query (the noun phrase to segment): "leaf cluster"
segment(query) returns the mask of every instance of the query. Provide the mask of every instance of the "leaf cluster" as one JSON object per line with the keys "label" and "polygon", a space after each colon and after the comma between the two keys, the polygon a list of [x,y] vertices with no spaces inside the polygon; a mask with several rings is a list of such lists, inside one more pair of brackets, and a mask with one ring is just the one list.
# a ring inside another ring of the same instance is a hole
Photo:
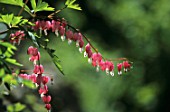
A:
{"label": "leaf cluster", "polygon": [[74,3],[77,1],[75,0],[67,0],[65,3],[65,5],[69,8],[77,10],[82,10],[80,6],[79,5],[79,4]]}

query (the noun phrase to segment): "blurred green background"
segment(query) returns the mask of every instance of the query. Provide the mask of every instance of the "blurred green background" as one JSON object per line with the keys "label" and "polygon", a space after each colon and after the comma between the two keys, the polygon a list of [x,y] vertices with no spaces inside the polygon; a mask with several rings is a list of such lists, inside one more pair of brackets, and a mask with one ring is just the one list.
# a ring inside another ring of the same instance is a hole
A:
{"label": "blurred green background", "polygon": [[[119,77],[116,73],[114,77],[106,75],[105,72],[98,72],[87,62],[87,58],[83,58],[83,54],[80,54],[74,43],[69,46],[66,41],[61,43],[61,39],[56,37],[53,33],[48,36],[51,39],[49,47],[57,49],[56,54],[61,60],[64,71],[66,75],[62,76],[56,68],[47,54],[42,49],[41,51],[42,58],[41,62],[44,66],[46,72],[49,75],[54,77],[54,85],[49,84],[50,88],[49,92],[52,96],[52,112],[170,112],[170,96],[169,98],[170,90],[169,86],[170,82],[169,66],[170,60],[169,56],[170,52],[170,0],[93,0],[80,0],[76,3],[79,3],[83,10],[79,11],[68,9],[62,11],[56,16],[63,17],[70,22],[69,23],[77,28],[90,39],[96,48],[102,53],[104,57],[111,58],[127,57],[129,59],[134,62],[132,71]],[[42,107],[44,106],[39,98],[36,90],[25,89],[21,88],[16,88],[10,98],[25,104],[28,106],[23,112],[46,112]],[[29,62],[26,54],[26,50],[31,44],[23,41],[21,45],[23,48],[17,51],[17,59],[24,64],[24,69],[33,69],[32,63]],[[57,9],[64,7],[64,0],[46,0],[49,4]],[[15,95],[15,99],[11,98]],[[46,14],[46,12],[41,14]]]}

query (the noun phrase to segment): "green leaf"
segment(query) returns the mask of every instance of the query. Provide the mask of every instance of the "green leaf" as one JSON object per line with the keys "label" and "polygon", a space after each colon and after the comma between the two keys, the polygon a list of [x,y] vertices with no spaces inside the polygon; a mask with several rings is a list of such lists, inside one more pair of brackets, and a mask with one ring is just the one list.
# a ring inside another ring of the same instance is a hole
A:
{"label": "green leaf", "polygon": [[8,74],[9,75],[5,75],[3,78],[3,81],[6,82],[10,83],[10,82],[13,78],[13,76]]}
{"label": "green leaf", "polygon": [[38,0],[37,6],[38,4],[39,6],[42,2],[42,0]]}
{"label": "green leaf", "polygon": [[23,25],[27,23],[29,21],[26,19],[22,19],[19,24],[19,25]]}
{"label": "green leaf", "polygon": [[29,1],[31,2],[32,9],[35,10],[36,6],[36,1],[34,0]]}
{"label": "green leaf", "polygon": [[21,20],[22,17],[20,16],[18,17],[14,17],[11,23],[13,25],[11,26],[16,26]]}
{"label": "green leaf", "polygon": [[36,89],[37,87],[36,86],[32,81],[28,80],[22,80],[22,83],[26,86],[32,89]]}
{"label": "green leaf", "polygon": [[37,42],[36,38],[33,33],[28,31],[28,34],[30,38],[37,47],[39,47],[38,43]]}
{"label": "green leaf", "polygon": [[20,23],[19,24],[19,25],[23,25],[27,24],[32,26],[36,25],[34,23],[30,22],[26,19],[21,19]]}
{"label": "green leaf", "polygon": [[54,11],[54,8],[53,7],[49,7],[48,3],[40,1],[39,1],[36,8],[35,7],[34,12],[43,11]]}
{"label": "green leaf", "polygon": [[15,46],[7,42],[4,42],[0,40],[0,46],[2,46],[15,50],[17,49]]}
{"label": "green leaf", "polygon": [[46,48],[45,49],[51,57],[53,62],[54,62],[55,65],[62,74],[64,75],[63,69],[60,63],[61,62],[59,58],[59,57],[54,54],[55,50],[54,49]]}
{"label": "green leaf", "polygon": [[18,63],[15,59],[7,58],[6,57],[5,61],[12,64],[19,66],[24,66],[22,64]]}
{"label": "green leaf", "polygon": [[12,14],[8,14],[10,15],[7,14],[5,15],[1,15],[2,21],[9,25],[10,27],[10,24],[12,21],[14,15]]}
{"label": "green leaf", "polygon": [[8,112],[19,112],[23,110],[25,107],[26,109],[26,106],[18,102],[19,103],[16,103],[12,105],[7,106],[7,108]]}
{"label": "green leaf", "polygon": [[1,15],[1,19],[0,17],[1,22],[2,22],[6,23],[9,27],[13,26],[14,27],[15,26],[20,22],[22,17],[20,16],[15,16],[12,14],[7,14],[5,15]]}
{"label": "green leaf", "polygon": [[15,85],[19,84],[18,83],[18,80],[17,82],[16,77],[15,79],[13,75],[8,75],[10,74],[6,75],[3,77],[3,82],[6,82],[7,84],[4,83],[5,85],[8,89],[9,91],[10,87],[9,88],[10,84]]}
{"label": "green leaf", "polygon": [[[19,6],[23,7],[24,3],[23,4],[23,0],[0,0],[0,3],[8,4],[13,5]],[[25,5],[24,10],[28,12],[32,12],[31,11],[27,5]]]}
{"label": "green leaf", "polygon": [[18,84],[18,80],[17,82],[16,77],[15,79],[13,75],[8,75],[10,74],[6,75],[3,77],[3,81],[9,84],[17,85]]}
{"label": "green leaf", "polygon": [[67,7],[68,8],[79,10],[82,10],[80,6],[78,5],[80,4],[75,4],[76,0],[67,0],[65,3],[65,4]]}
{"label": "green leaf", "polygon": [[[4,39],[7,35],[7,33],[8,29],[6,24],[1,22],[0,23],[0,32],[4,32],[5,33],[1,34],[0,35],[0,39]],[[3,31],[7,31],[5,32]]]}
{"label": "green leaf", "polygon": [[0,69],[0,77],[3,77],[5,74],[5,70],[4,69]]}
{"label": "green leaf", "polygon": [[64,75],[64,73],[62,67],[60,63],[60,60],[55,54],[52,58],[53,61],[56,66],[63,75]]}

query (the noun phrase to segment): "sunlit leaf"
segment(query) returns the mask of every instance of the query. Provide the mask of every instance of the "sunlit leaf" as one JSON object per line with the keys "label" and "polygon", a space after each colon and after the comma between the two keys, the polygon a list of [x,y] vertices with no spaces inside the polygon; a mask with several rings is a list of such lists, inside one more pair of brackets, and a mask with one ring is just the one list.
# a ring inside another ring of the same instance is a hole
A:
{"label": "sunlit leaf", "polygon": [[34,9],[34,12],[43,11],[54,11],[54,8],[53,7],[49,7],[48,3],[44,2],[40,2],[36,5],[38,6]]}
{"label": "sunlit leaf", "polygon": [[4,42],[0,40],[0,45],[4,46],[5,47],[10,48],[14,50],[18,49],[13,45],[7,42]]}
{"label": "sunlit leaf", "polygon": [[5,74],[5,70],[4,69],[0,69],[0,77],[3,77]]}
{"label": "sunlit leaf", "polygon": [[[22,6],[24,5],[23,0],[0,0],[0,3],[8,4],[13,5],[24,7]],[[28,6],[26,5],[25,4],[24,10],[28,12],[31,12]]]}
{"label": "sunlit leaf", "polygon": [[28,80],[23,80],[22,83],[23,85],[28,87],[32,89],[36,89],[37,87],[36,86],[32,81]]}
{"label": "sunlit leaf", "polygon": [[7,58],[6,57],[5,61],[12,64],[19,66],[24,66],[22,64],[18,63],[15,59]]}
{"label": "sunlit leaf", "polygon": [[7,108],[8,112],[19,112],[23,110],[26,106],[20,103],[15,103],[15,104],[7,106]]}
{"label": "sunlit leaf", "polygon": [[21,20],[22,17],[20,16],[18,17],[14,17],[11,23],[13,27],[14,26],[17,25]]}
{"label": "sunlit leaf", "polygon": [[30,0],[32,8],[33,8],[34,11],[36,7],[36,1],[34,0]]}
{"label": "sunlit leaf", "polygon": [[12,21],[14,15],[12,14],[7,14],[5,15],[1,15],[2,21],[3,22],[4,22],[10,26],[10,24]]}
{"label": "sunlit leaf", "polygon": [[35,24],[31,22],[26,19],[21,19],[20,23],[19,24],[19,25],[23,25],[27,24],[32,26],[36,25]]}
{"label": "sunlit leaf", "polygon": [[7,14],[5,15],[1,15],[0,17],[1,17],[0,21],[6,23],[9,27],[13,26],[13,27],[17,25],[21,20],[22,17],[20,16],[15,16],[12,14]]}
{"label": "sunlit leaf", "polygon": [[9,82],[13,79],[12,75],[6,75],[3,77],[3,81],[6,82],[11,83]]}
{"label": "sunlit leaf", "polygon": [[80,6],[78,5],[80,4],[75,4],[76,0],[68,0],[65,2],[65,6],[66,4],[67,8],[70,8],[78,10],[82,10]]}

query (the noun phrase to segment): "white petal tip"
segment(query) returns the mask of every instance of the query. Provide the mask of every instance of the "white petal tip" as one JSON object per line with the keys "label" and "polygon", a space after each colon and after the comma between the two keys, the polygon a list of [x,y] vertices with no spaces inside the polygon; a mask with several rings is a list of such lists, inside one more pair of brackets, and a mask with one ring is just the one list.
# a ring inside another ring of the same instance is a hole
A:
{"label": "white petal tip", "polygon": [[63,34],[61,37],[62,42],[63,41],[65,40],[65,36]]}
{"label": "white petal tip", "polygon": [[119,70],[118,75],[122,75],[122,71],[120,71]]}
{"label": "white petal tip", "polygon": [[55,30],[55,34],[58,38],[58,35],[59,37],[58,30]]}
{"label": "white petal tip", "polygon": [[88,63],[91,64],[92,63],[92,59],[90,58],[88,58]]}
{"label": "white petal tip", "polygon": [[48,35],[47,30],[46,28],[44,31],[45,36],[46,35],[47,36]]}
{"label": "white petal tip", "polygon": [[69,46],[72,42],[72,40],[68,40],[68,41]]}
{"label": "white petal tip", "polygon": [[79,48],[79,52],[82,53],[83,52],[83,48]]}

